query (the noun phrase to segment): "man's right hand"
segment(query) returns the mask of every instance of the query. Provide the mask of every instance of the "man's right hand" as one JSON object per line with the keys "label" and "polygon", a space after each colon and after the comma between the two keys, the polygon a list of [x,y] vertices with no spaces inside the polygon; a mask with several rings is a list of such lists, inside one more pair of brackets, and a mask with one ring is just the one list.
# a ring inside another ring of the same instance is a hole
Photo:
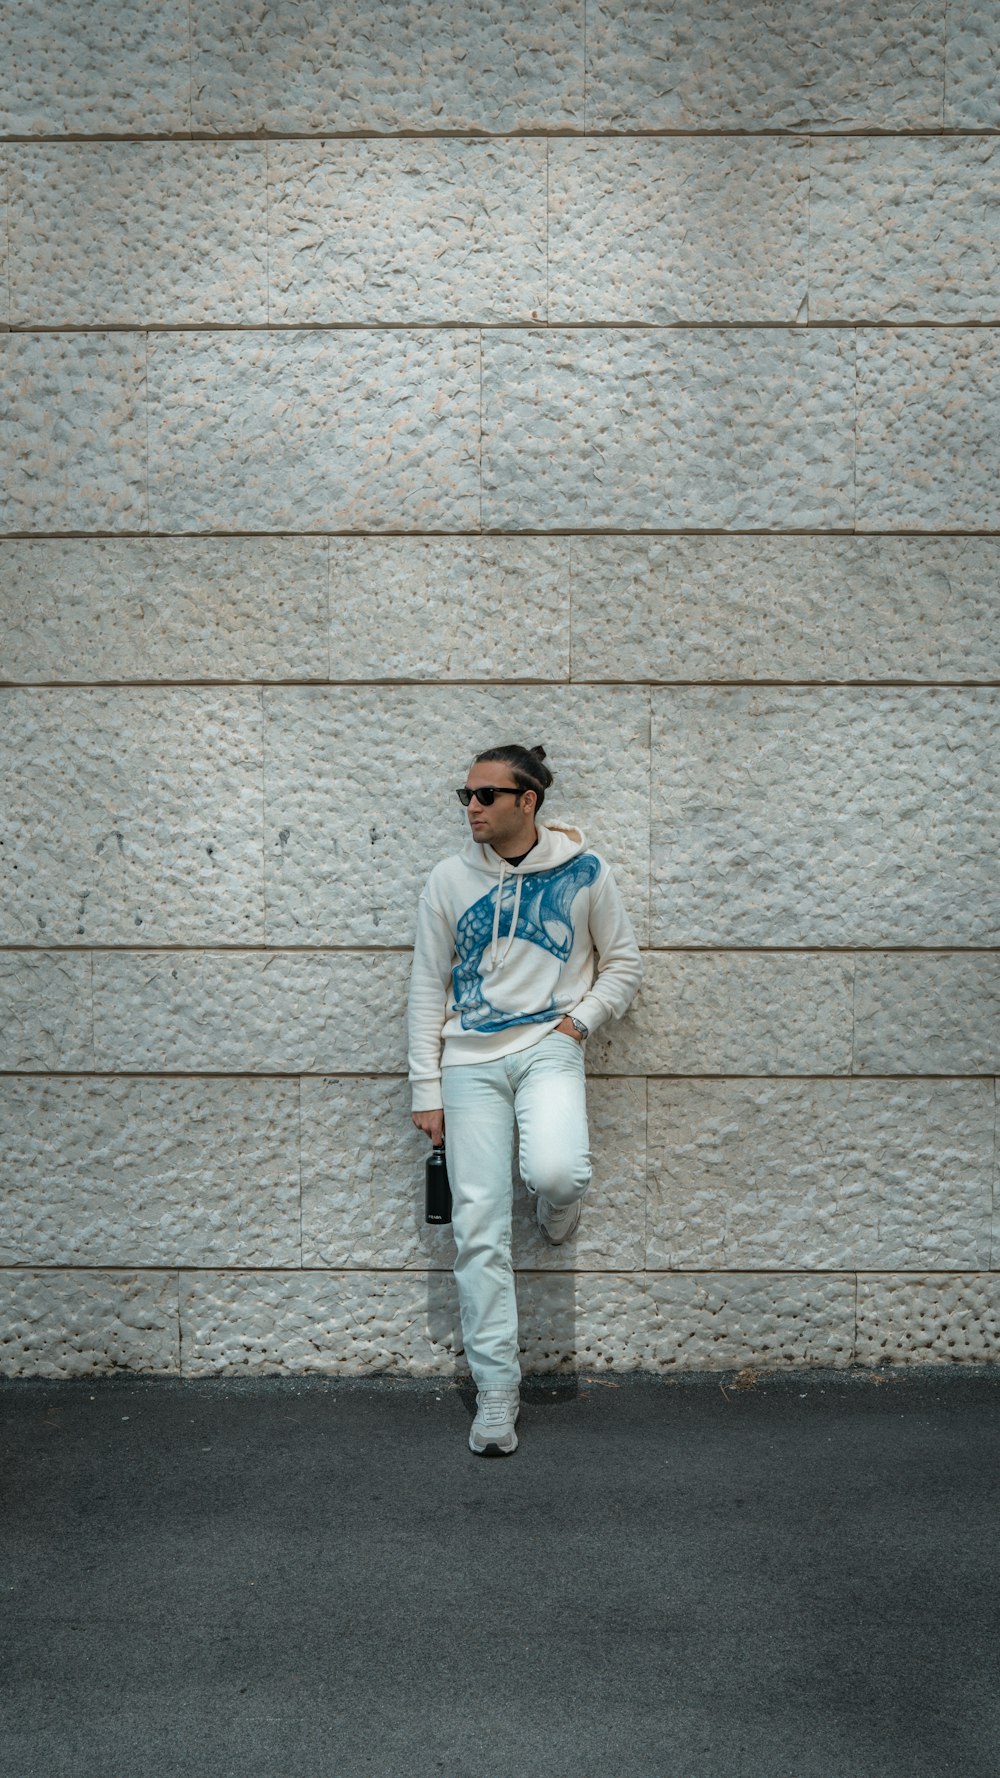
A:
{"label": "man's right hand", "polygon": [[427,1134],[434,1147],[440,1147],[444,1142],[444,1113],[443,1108],[430,1110],[416,1111],[412,1113],[412,1120],[417,1127]]}

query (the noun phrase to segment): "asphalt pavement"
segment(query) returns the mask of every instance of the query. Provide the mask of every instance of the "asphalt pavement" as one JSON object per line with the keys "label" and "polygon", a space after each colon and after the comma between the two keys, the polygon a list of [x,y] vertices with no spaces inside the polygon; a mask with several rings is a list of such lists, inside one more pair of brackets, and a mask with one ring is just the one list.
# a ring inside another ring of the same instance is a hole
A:
{"label": "asphalt pavement", "polygon": [[997,1778],[1000,1767],[1000,1367],[527,1379],[514,1457],[478,1459],[466,1447],[474,1395],[466,1382],[317,1377],[8,1379],[2,1382],[0,1774],[8,1778],[586,1778]]}

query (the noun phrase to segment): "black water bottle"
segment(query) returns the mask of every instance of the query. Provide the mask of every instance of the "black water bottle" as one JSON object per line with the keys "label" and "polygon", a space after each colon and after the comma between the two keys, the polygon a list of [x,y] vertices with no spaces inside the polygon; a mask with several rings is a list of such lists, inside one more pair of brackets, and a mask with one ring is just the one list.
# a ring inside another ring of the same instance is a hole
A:
{"label": "black water bottle", "polygon": [[425,1164],[425,1218],[427,1223],[438,1225],[450,1224],[452,1220],[452,1202],[444,1144],[434,1147]]}

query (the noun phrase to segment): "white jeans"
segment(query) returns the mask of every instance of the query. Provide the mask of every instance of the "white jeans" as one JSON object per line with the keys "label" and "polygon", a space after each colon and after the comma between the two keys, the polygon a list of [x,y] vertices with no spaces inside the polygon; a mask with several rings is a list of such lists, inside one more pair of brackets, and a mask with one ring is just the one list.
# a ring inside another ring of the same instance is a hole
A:
{"label": "white jeans", "polygon": [[583,1046],[567,1034],[554,1030],[529,1048],[492,1061],[443,1067],[442,1073],[447,1163],[453,1201],[453,1233],[457,1249],[454,1271],[458,1288],[465,1352],[478,1389],[518,1386],[520,1378],[516,1300],[511,1256],[512,1158],[515,1117],[519,1131],[520,1174],[530,1196],[542,1195],[554,1205],[569,1205],[583,1194],[591,1180]]}

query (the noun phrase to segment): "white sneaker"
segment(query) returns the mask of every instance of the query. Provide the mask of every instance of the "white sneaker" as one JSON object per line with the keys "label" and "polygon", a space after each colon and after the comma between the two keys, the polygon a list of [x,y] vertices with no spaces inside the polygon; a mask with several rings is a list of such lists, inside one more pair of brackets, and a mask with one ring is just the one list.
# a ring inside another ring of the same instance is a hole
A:
{"label": "white sneaker", "polygon": [[477,1413],[470,1432],[469,1446],[474,1453],[492,1457],[514,1453],[518,1444],[515,1424],[519,1411],[519,1391],[517,1387],[482,1390],[477,1393]]}
{"label": "white sneaker", "polygon": [[578,1199],[568,1206],[554,1206],[540,1194],[537,1199],[536,1214],[538,1225],[550,1244],[557,1245],[567,1240],[576,1230],[582,1214],[582,1200]]}

